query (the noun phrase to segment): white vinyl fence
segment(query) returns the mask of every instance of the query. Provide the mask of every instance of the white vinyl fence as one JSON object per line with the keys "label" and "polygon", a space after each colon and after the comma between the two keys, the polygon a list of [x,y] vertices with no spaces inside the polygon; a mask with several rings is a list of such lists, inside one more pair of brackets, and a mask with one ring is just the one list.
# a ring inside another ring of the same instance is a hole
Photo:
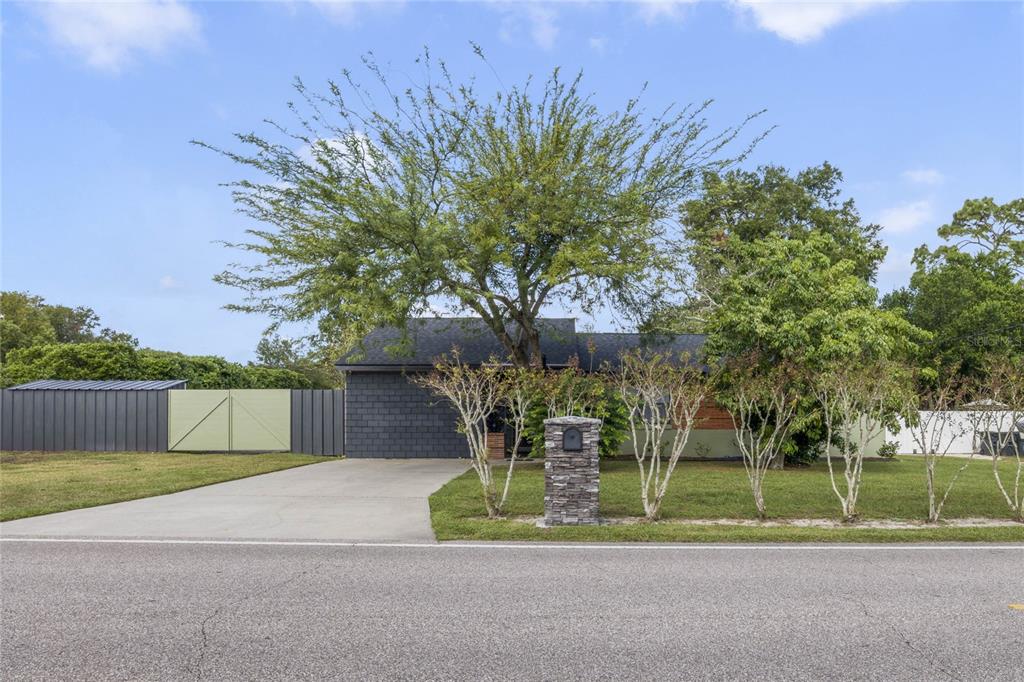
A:
{"label": "white vinyl fence", "polygon": [[[951,411],[946,418],[938,417],[930,421],[929,425],[932,430],[927,434],[928,442],[932,442],[933,435],[937,440],[940,450],[949,444],[948,454],[963,455],[980,452],[983,435],[975,431],[975,424],[982,424],[987,430],[1004,432],[1012,428],[1013,413],[1006,411],[992,411],[985,414],[966,411]],[[915,440],[913,430],[905,425],[897,435],[886,433],[885,441],[897,441],[897,454],[921,454],[921,447]],[[926,419],[935,413],[922,411],[922,418]],[[942,434],[933,433],[938,428],[942,428]]]}

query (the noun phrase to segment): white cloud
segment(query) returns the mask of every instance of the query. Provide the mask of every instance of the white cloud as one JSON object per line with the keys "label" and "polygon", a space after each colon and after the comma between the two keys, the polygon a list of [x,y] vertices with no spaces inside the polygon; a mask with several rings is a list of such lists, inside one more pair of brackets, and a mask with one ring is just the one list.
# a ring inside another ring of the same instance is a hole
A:
{"label": "white cloud", "polygon": [[793,2],[782,0],[731,0],[732,8],[741,16],[753,18],[759,28],[774,33],[784,40],[796,43],[807,43],[821,38],[826,31],[844,22],[872,11],[884,5],[893,4],[901,0],[842,0]]}
{"label": "white cloud", "polygon": [[165,53],[174,46],[198,42],[200,34],[200,22],[198,16],[188,7],[174,0],[140,0],[136,2],[90,2],[74,1],[54,3],[42,3],[33,6],[46,25],[53,41],[84,58],[88,67],[116,73],[140,53],[155,55]]}
{"label": "white cloud", "polygon": [[[296,150],[298,156],[307,163],[312,164],[322,157],[330,161],[349,159],[349,141],[345,138],[320,138],[312,143],[303,145]],[[363,132],[354,132],[349,139],[353,139],[358,142],[361,153],[351,160],[356,161],[361,159],[372,162],[372,155],[373,147],[369,138]],[[321,149],[314,149],[313,145],[321,146]]]}
{"label": "white cloud", "polygon": [[547,51],[554,47],[560,30],[557,24],[558,15],[552,8],[536,2],[522,2],[520,3],[501,3],[494,6],[504,15],[499,30],[499,36],[505,43],[514,44],[519,43],[519,35],[523,29],[524,24],[532,42],[537,46]]}
{"label": "white cloud", "polygon": [[912,232],[926,223],[934,215],[930,200],[920,200],[901,204],[882,210],[877,221],[890,233],[901,233]]}
{"label": "white cloud", "polygon": [[588,39],[588,46],[596,52],[603,54],[607,46],[607,38],[600,36],[593,36]]}
{"label": "white cloud", "polygon": [[943,174],[939,170],[928,168],[906,170],[902,174],[903,178],[915,184],[934,185],[941,184],[945,179]]}
{"label": "white cloud", "polygon": [[165,291],[179,289],[183,287],[183,283],[176,279],[170,275],[164,275],[159,279],[158,284],[160,289]]}
{"label": "white cloud", "polygon": [[638,0],[637,5],[637,13],[647,24],[653,24],[663,20],[677,21],[681,19],[686,8],[696,3],[698,0]]}
{"label": "white cloud", "polygon": [[914,271],[914,266],[912,261],[913,255],[913,250],[897,250],[890,248],[884,260],[878,269],[880,273],[892,275],[905,275]]}
{"label": "white cloud", "polygon": [[357,18],[356,9],[356,3],[351,0],[310,0],[311,4],[318,8],[327,18],[335,22],[343,24],[353,24]]}

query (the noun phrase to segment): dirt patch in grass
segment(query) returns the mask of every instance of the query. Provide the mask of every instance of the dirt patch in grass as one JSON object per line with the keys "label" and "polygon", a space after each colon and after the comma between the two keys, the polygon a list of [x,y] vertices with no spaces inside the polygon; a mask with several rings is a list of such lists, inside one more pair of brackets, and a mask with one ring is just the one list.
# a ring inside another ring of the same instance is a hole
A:
{"label": "dirt patch in grass", "polygon": [[[649,521],[643,517],[614,517],[602,519],[600,525],[621,526],[641,525],[694,526],[722,526],[752,528],[788,528],[867,529],[920,530],[939,528],[987,528],[1014,527],[1024,529],[1024,524],[1011,520],[983,518],[968,518],[944,520],[934,524],[916,520],[880,519],[852,522],[852,523],[829,519],[792,519],[763,521],[750,519],[684,519]],[[538,526],[544,517],[517,516],[519,517],[505,517],[508,521]],[[474,517],[475,521],[487,521],[487,517]]]}

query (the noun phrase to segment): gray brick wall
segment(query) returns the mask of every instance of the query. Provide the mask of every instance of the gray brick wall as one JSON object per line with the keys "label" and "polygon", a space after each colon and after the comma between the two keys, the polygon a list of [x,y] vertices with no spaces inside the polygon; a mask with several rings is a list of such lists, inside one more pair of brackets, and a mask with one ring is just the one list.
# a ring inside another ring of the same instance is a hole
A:
{"label": "gray brick wall", "polygon": [[424,389],[410,383],[407,376],[401,373],[371,372],[348,373],[346,387],[346,455],[353,458],[469,457],[465,436],[455,431],[455,413],[447,404]]}

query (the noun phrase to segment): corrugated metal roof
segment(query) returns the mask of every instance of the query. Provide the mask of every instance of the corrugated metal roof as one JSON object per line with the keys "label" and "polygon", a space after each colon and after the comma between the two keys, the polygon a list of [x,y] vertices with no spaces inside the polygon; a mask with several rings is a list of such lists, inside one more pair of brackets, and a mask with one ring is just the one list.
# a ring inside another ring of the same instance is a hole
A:
{"label": "corrugated metal roof", "polygon": [[39,380],[20,385],[11,387],[8,390],[62,390],[83,391],[90,390],[123,391],[131,390],[138,391],[155,391],[173,389],[182,389],[186,387],[186,380]]}

